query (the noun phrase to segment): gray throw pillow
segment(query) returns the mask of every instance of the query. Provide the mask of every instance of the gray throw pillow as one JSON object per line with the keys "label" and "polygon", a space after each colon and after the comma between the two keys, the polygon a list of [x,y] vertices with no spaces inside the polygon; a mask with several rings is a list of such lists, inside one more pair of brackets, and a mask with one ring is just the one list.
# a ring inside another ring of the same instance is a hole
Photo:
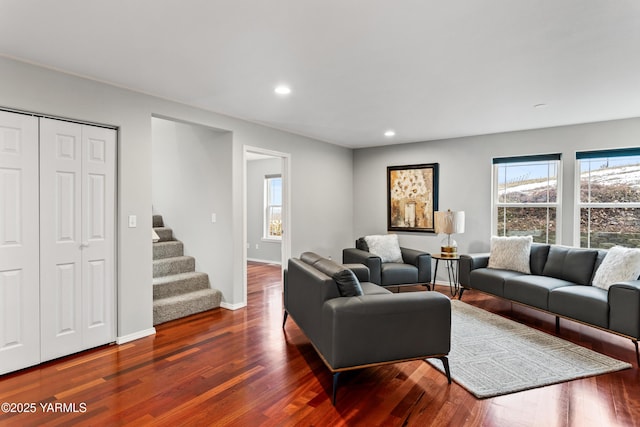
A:
{"label": "gray throw pillow", "polygon": [[333,274],[332,278],[334,279],[337,284],[338,288],[339,294],[344,297],[358,296],[363,295],[363,291],[359,281],[355,274],[349,269],[343,269]]}

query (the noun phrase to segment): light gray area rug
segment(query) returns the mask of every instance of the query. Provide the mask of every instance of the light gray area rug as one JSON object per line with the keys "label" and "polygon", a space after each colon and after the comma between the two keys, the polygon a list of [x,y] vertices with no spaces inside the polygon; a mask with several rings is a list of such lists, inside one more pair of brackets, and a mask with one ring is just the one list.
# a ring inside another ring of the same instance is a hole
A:
{"label": "light gray area rug", "polygon": [[[452,340],[449,360],[452,379],[478,398],[487,398],[615,371],[631,368],[631,364],[617,360],[478,308],[457,300],[452,300]],[[430,364],[443,371],[442,361],[436,359],[427,359]]]}

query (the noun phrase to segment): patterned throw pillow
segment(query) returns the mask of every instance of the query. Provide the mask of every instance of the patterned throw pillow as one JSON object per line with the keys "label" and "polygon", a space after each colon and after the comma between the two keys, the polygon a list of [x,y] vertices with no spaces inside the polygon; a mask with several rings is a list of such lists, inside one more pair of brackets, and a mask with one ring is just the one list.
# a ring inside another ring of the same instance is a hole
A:
{"label": "patterned throw pillow", "polygon": [[493,236],[491,239],[491,244],[488,268],[511,270],[527,274],[531,274],[530,267],[530,252],[533,239],[532,236],[517,236],[503,237]]}
{"label": "patterned throw pillow", "polygon": [[609,250],[594,276],[592,285],[608,290],[614,283],[632,280],[636,280],[640,275],[640,250],[614,246]]}
{"label": "patterned throw pillow", "polygon": [[387,235],[377,235],[365,236],[365,240],[369,248],[369,252],[380,257],[383,263],[388,262],[399,263],[403,262],[401,251],[399,245],[398,236],[394,234],[389,234]]}

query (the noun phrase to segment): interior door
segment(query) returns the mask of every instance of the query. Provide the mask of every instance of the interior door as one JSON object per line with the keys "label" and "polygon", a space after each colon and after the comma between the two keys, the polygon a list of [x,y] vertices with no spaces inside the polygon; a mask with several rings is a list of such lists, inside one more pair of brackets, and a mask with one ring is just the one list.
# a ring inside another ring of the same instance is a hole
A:
{"label": "interior door", "polygon": [[57,120],[41,119],[40,124],[40,202],[41,216],[40,239],[41,257],[40,261],[41,283],[41,354],[44,361],[82,350],[82,207],[81,200],[82,178],[82,150],[81,125]]}
{"label": "interior door", "polygon": [[41,118],[40,151],[41,174],[40,187],[41,213],[41,265],[42,361],[43,361],[111,342],[115,339],[115,169],[116,134],[115,130]]}
{"label": "interior door", "polygon": [[38,177],[38,119],[30,116],[5,112],[0,112],[0,374],[30,366],[40,362],[39,282]]}
{"label": "interior door", "polygon": [[116,130],[82,125],[82,268],[83,348],[89,348],[112,342],[115,336],[115,281],[114,277],[115,241],[115,170]]}

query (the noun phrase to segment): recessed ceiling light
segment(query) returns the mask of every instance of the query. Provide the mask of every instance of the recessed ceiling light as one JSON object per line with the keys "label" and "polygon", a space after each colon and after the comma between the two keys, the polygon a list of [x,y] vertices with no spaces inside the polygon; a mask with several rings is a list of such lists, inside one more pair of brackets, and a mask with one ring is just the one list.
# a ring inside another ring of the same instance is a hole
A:
{"label": "recessed ceiling light", "polygon": [[291,93],[291,91],[290,87],[284,85],[280,85],[275,88],[275,93],[279,94],[280,95],[287,95]]}
{"label": "recessed ceiling light", "polygon": [[383,134],[387,137],[391,137],[395,136],[395,131],[393,130],[388,130]]}
{"label": "recessed ceiling light", "polygon": [[547,107],[547,104],[543,103],[538,103],[540,104],[536,104],[535,103],[534,108],[538,109],[542,109]]}

